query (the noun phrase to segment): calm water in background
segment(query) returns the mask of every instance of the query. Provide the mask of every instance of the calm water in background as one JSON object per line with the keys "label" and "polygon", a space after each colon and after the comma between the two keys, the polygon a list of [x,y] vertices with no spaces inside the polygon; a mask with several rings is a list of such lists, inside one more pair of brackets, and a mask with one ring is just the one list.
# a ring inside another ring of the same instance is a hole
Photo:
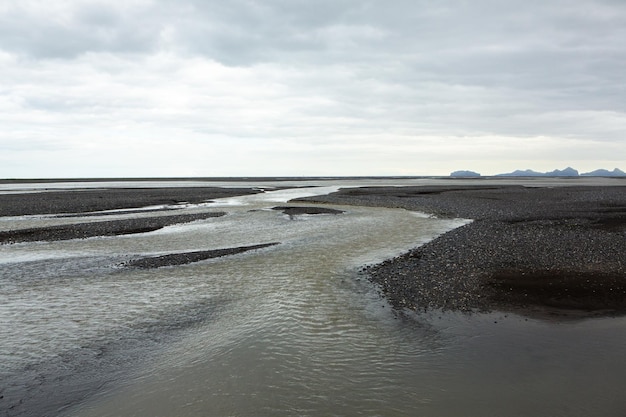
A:
{"label": "calm water in background", "polygon": [[[554,324],[499,314],[396,314],[378,295],[375,288],[358,274],[359,267],[397,255],[465,222],[430,218],[403,210],[340,206],[346,214],[290,217],[268,208],[299,196],[329,193],[344,183],[326,180],[323,188],[294,189],[217,201],[213,204],[186,208],[184,212],[227,211],[228,215],[132,236],[0,246],[0,374],[5,404],[21,394],[35,411],[42,403],[54,403],[58,414],[77,416],[218,416],[295,415],[556,416],[622,416],[626,414],[623,377],[626,373],[626,318]],[[268,242],[282,242],[272,248],[188,265],[147,270],[126,269],[119,266],[125,260],[144,255],[248,245]],[[96,218],[62,218],[39,216],[0,219],[0,229],[103,220]],[[151,215],[146,213],[109,216],[105,219]],[[415,181],[388,180],[379,183],[407,184]],[[0,402],[0,411],[13,413]]]}

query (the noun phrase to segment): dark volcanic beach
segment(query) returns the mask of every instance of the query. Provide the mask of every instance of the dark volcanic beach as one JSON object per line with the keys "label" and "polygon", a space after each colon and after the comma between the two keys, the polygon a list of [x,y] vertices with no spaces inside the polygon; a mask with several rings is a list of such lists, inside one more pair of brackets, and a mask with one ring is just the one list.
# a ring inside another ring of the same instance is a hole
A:
{"label": "dark volcanic beach", "polygon": [[432,241],[403,255],[364,269],[369,278],[380,286],[386,297],[398,308],[474,311],[509,311],[542,318],[561,319],[626,314],[626,187],[574,186],[570,187],[536,188],[517,186],[451,186],[375,187],[341,190],[328,196],[308,198],[304,200],[340,204],[394,207],[426,212],[439,216],[473,219],[471,223],[446,233]]}
{"label": "dark volcanic beach", "polygon": [[[147,217],[136,217],[128,219],[101,221],[35,228],[0,231],[0,244],[34,241],[47,241],[76,239],[101,236],[110,236],[148,232],[157,230],[166,226],[221,216],[226,213],[218,212],[187,214],[176,214],[177,208],[187,204],[196,204],[203,203],[219,198],[258,193],[261,190],[245,188],[194,187],[165,188],[124,188],[102,189],[84,189],[64,191],[50,191],[30,193],[0,194],[0,216],[43,215],[54,215],[58,217],[88,217],[94,215],[102,216],[114,214],[125,214],[146,212],[154,215]],[[150,209],[136,210],[150,206],[164,206],[159,209]]]}
{"label": "dark volcanic beach", "polygon": [[[613,317],[626,313],[626,186],[569,186],[580,181],[542,181],[569,185],[555,188],[512,186],[497,180],[419,180],[396,181],[317,182],[257,195],[261,188],[167,188],[91,189],[0,194],[0,284],[0,355],[4,358],[0,376],[0,414],[14,417],[152,415],[243,415],[272,414],[277,404],[294,404],[279,416],[310,409],[312,415],[384,415],[392,404],[402,416],[415,414],[417,402],[428,404],[422,414],[457,415],[461,406],[477,415],[505,415],[514,408],[522,415],[559,415],[565,405],[582,412],[576,415],[622,415],[623,402],[606,402],[606,398],[618,398],[626,364],[623,359],[625,317]],[[204,205],[215,197],[247,196]],[[152,233],[161,227],[192,222]]]}
{"label": "dark volcanic beach", "polygon": [[81,239],[90,237],[123,235],[149,232],[158,230],[169,225],[185,223],[224,215],[223,211],[206,213],[173,215],[163,215],[150,217],[82,223],[4,231],[0,231],[0,244],[25,242],[67,240],[72,239]]}
{"label": "dark volcanic beach", "polygon": [[[500,310],[553,318],[585,317],[626,313],[626,186],[610,186],[530,187],[503,185],[451,186],[368,187],[343,189],[333,194],[301,199],[310,202],[401,208],[429,213],[437,216],[465,218],[473,221],[401,256],[364,268],[367,275],[396,307],[416,310],[439,309],[469,311]],[[260,192],[255,189],[204,187],[175,188],[98,189],[0,195],[0,216],[82,213],[87,216],[93,211],[134,209],[151,205],[167,205],[165,209],[154,211],[154,216],[0,232],[0,244],[39,240],[57,240],[136,233],[154,230],[168,225],[223,215],[219,212],[177,215],[174,208],[181,203],[201,203],[216,198]],[[291,215],[297,214],[342,213],[337,210],[321,207],[280,206],[273,208]],[[227,252],[237,253],[238,248],[223,248]],[[210,255],[193,254],[192,258]],[[161,258],[159,265],[168,263]]]}
{"label": "dark volcanic beach", "polygon": [[128,209],[164,205],[175,205],[183,203],[197,204],[220,198],[259,193],[261,190],[249,188],[196,187],[166,187],[162,188],[115,188],[56,190],[30,193],[0,194],[0,216],[11,216],[74,213],[84,213],[98,211]]}

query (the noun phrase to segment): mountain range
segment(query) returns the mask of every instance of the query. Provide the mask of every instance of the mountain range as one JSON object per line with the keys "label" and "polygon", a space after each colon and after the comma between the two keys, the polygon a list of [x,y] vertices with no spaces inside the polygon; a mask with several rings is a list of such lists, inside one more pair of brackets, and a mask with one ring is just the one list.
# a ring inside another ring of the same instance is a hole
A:
{"label": "mountain range", "polygon": [[[562,170],[557,169],[549,172],[538,172],[530,169],[522,170],[516,170],[512,172],[494,175],[497,177],[577,177],[581,176],[592,177],[626,177],[626,172],[616,168],[611,171],[604,169],[599,169],[585,173],[579,173],[576,169],[569,167]],[[449,176],[453,177],[480,177],[480,173],[464,170],[452,172]]]}

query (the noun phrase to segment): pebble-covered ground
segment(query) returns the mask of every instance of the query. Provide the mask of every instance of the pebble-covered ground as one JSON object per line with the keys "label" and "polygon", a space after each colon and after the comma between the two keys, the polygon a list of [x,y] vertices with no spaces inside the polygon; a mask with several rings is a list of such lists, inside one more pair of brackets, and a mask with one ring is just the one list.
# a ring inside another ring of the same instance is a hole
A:
{"label": "pebble-covered ground", "polygon": [[306,199],[320,202],[405,208],[443,216],[473,219],[472,223],[449,232],[424,245],[396,258],[366,268],[365,272],[372,281],[380,285],[382,292],[397,308],[459,310],[463,311],[494,310],[512,311],[544,318],[573,318],[626,313],[626,187],[578,187],[532,188],[517,186],[447,186],[443,187],[374,187],[342,190],[331,195]]}
{"label": "pebble-covered ground", "polygon": [[166,187],[162,188],[121,188],[99,189],[53,190],[31,193],[0,194],[0,216],[13,216],[70,213],[85,213],[95,211],[114,210],[163,205],[174,205],[182,203],[188,203],[197,204],[219,198],[259,193],[261,190],[246,188],[197,187]]}
{"label": "pebble-covered ground", "polygon": [[[141,233],[157,230],[169,225],[221,216],[226,213],[219,212],[188,214],[176,214],[176,207],[184,207],[184,203],[197,204],[207,202],[219,198],[258,193],[261,190],[245,188],[196,187],[169,187],[165,188],[128,188],[61,190],[29,193],[0,194],[0,216],[47,215],[54,215],[58,217],[86,217],[97,215],[139,213],[151,212],[153,216],[136,217],[127,219],[89,222],[47,227],[0,231],[0,244],[34,241],[47,241]],[[164,206],[159,210],[135,210],[147,206]]]}
{"label": "pebble-covered ground", "polygon": [[0,231],[0,244],[40,241],[53,241],[75,239],[81,239],[99,236],[112,236],[151,232],[173,224],[181,224],[213,217],[219,217],[226,214],[222,212],[210,212],[206,213],[171,215],[104,221],[71,224],[45,227]]}

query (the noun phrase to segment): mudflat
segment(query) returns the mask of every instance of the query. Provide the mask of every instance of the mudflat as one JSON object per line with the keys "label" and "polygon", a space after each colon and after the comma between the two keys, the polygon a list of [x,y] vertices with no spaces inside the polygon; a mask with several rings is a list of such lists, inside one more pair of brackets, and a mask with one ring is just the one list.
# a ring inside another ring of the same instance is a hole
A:
{"label": "mudflat", "polygon": [[400,256],[363,269],[368,277],[377,284],[395,307],[417,310],[434,309],[469,311],[508,311],[546,319],[567,319],[626,314],[626,186],[574,186],[547,188],[499,185],[450,186],[374,187],[343,189],[331,195],[304,199],[308,201],[373,206],[395,207],[425,212],[440,216],[473,219],[471,223],[451,231],[422,246]]}

